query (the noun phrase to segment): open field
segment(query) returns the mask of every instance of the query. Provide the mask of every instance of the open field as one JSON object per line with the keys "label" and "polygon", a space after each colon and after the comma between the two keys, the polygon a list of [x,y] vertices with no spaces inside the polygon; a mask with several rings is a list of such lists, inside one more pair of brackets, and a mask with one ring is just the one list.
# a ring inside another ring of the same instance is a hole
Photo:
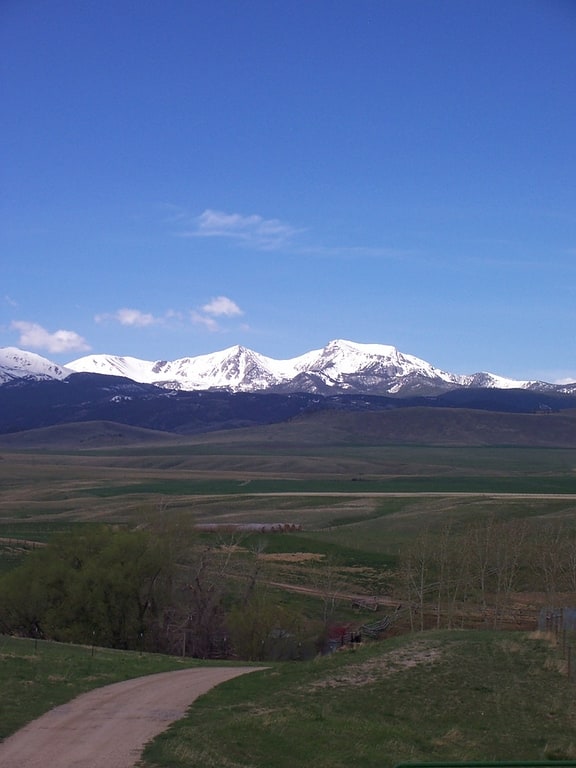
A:
{"label": "open field", "polygon": [[[300,441],[288,431],[275,428],[141,442],[83,448],[47,441],[40,447],[4,446],[0,452],[0,569],[9,570],[54,534],[105,522],[121,527],[145,526],[154,519],[177,519],[192,529],[196,523],[220,523],[219,532],[195,534],[199,552],[209,545],[239,563],[229,572],[233,584],[257,562],[261,594],[287,616],[300,616],[308,627],[301,653],[306,659],[325,620],[357,627],[393,611],[398,603],[399,575],[405,552],[418,545],[440,551],[451,535],[455,554],[473,525],[510,525],[511,538],[520,524],[528,558],[545,530],[576,530],[576,449],[520,446],[389,444],[370,435],[328,442],[324,431]],[[519,566],[514,582],[519,590],[489,614],[455,592],[410,593],[385,642],[311,662],[275,665],[259,680],[237,680],[197,702],[188,719],[173,727],[148,753],[146,766],[281,766],[294,764],[343,766],[358,761],[378,767],[406,760],[576,758],[573,696],[554,648],[528,634],[468,631],[410,634],[418,626],[497,626],[534,630],[540,608],[551,598],[529,560]],[[107,679],[86,647],[63,663],[68,672],[55,672],[47,691],[60,690],[54,702]],[[19,689],[41,689],[39,667],[51,648],[38,652],[29,644],[26,661],[9,658]],[[290,523],[299,529],[280,534],[237,531],[236,524]],[[558,604],[574,605],[573,592],[563,593]],[[440,623],[440,601],[454,603]],[[218,708],[217,727],[203,727]],[[132,661],[115,675],[132,676]],[[427,578],[437,581],[435,568],[449,565],[436,562]],[[15,723],[21,715],[10,715],[6,722]],[[420,614],[411,613],[420,598]]]}
{"label": "open field", "polygon": [[290,548],[310,549],[310,538],[332,548],[394,554],[397,547],[423,527],[439,527],[448,520],[461,524],[496,514],[501,519],[529,518],[534,521],[571,522],[576,508],[576,449],[517,446],[388,444],[389,436],[380,434],[366,414],[362,414],[364,432],[359,431],[358,422],[346,414],[336,421],[320,416],[314,423],[289,424],[181,438],[137,430],[129,443],[125,428],[118,446],[118,432],[109,425],[77,425],[40,431],[35,444],[29,434],[6,436],[0,455],[0,537],[45,542],[51,533],[81,523],[98,521],[138,524],[161,508],[188,518],[190,522],[249,523],[291,522],[301,526],[303,532],[290,535]]}
{"label": "open field", "polygon": [[191,522],[250,523],[290,522],[302,526],[302,533],[290,537],[295,540],[309,537],[357,549],[381,550],[402,542],[424,526],[439,526],[448,519],[463,522],[495,514],[502,518],[528,517],[533,520],[570,521],[576,508],[576,449],[459,446],[324,445],[320,437],[316,445],[291,444],[285,440],[265,442],[258,439],[258,429],[247,433],[243,442],[238,433],[207,435],[173,445],[141,445],[61,452],[54,445],[51,450],[3,451],[0,463],[0,536],[45,541],[51,532],[82,522],[140,523],[160,507],[188,517]]}
{"label": "open field", "polygon": [[481,496],[496,494],[525,494],[555,498],[576,494],[576,449],[517,446],[439,445],[392,445],[367,433],[362,444],[357,435],[347,443],[342,432],[338,441],[328,442],[325,432],[299,440],[292,424],[283,431],[276,427],[220,433],[175,440],[174,444],[157,443],[125,445],[85,449],[89,435],[74,452],[67,442],[42,443],[41,448],[3,448],[0,457],[0,516],[3,521],[107,520],[116,522],[136,519],[163,500],[173,509],[185,510],[200,523],[224,517],[242,522],[289,514],[308,528],[323,527],[335,519],[369,516],[382,508],[382,494],[475,494]]}
{"label": "open field", "polygon": [[[401,553],[425,530],[434,538],[449,524],[456,534],[473,523],[495,518],[501,521],[526,521],[535,537],[543,526],[576,527],[576,449],[547,447],[464,445],[392,445],[372,431],[347,433],[339,421],[338,440],[326,441],[333,436],[334,423],[315,434],[306,422],[304,434],[293,424],[172,439],[166,434],[147,443],[148,435],[138,431],[132,443],[116,444],[114,429],[82,424],[66,429],[66,440],[59,431],[43,430],[39,447],[31,447],[29,435],[20,446],[3,447],[0,462],[0,570],[11,569],[29,552],[30,542],[45,543],[52,534],[99,522],[133,526],[145,524],[160,513],[195,524],[210,522],[227,526],[250,523],[291,523],[302,529],[281,535],[240,534],[229,531],[204,536],[207,541],[232,544],[238,553],[260,551],[268,557],[264,566],[270,582],[327,589],[323,568],[328,563],[339,594],[385,594]],[[350,619],[350,605],[340,601],[339,610]],[[76,438],[79,448],[71,450],[70,437]],[[296,607],[294,593],[284,598]]]}
{"label": "open field", "polygon": [[[300,664],[268,664],[268,671],[227,682],[197,700],[185,718],[175,723],[144,751],[144,768],[198,768],[222,766],[233,768],[287,768],[295,765],[343,768],[360,762],[369,768],[388,768],[405,761],[554,760],[576,759],[576,697],[560,648],[549,637],[532,633],[437,631],[401,636]],[[159,656],[0,638],[2,698],[0,705],[1,738],[46,710],[92,688],[140,675],[199,665],[194,662]]]}

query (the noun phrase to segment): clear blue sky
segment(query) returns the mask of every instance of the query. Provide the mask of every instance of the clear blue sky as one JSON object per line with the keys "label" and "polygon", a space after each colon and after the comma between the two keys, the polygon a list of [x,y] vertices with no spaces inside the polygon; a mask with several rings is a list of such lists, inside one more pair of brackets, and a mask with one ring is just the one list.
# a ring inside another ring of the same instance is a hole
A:
{"label": "clear blue sky", "polygon": [[275,358],[290,358],[338,338],[393,345],[456,374],[485,370],[517,378],[576,379],[576,0],[282,0],[2,0],[0,7],[1,125],[0,346],[16,345],[62,363],[90,352],[167,359],[204,354],[239,343]]}

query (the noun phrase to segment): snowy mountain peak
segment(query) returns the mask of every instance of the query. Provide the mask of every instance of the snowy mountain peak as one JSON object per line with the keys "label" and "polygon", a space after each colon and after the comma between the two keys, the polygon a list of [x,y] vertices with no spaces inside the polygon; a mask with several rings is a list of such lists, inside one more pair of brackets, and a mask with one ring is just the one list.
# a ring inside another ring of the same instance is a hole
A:
{"label": "snowy mountain peak", "polygon": [[398,352],[395,346],[373,343],[360,343],[342,339],[336,339],[331,341],[324,347],[324,351],[329,354],[347,354],[345,355],[355,354],[384,356],[395,356]]}
{"label": "snowy mountain peak", "polygon": [[70,369],[60,366],[41,356],[31,352],[24,351],[14,347],[0,348],[0,384],[19,379],[64,379],[72,373]]}

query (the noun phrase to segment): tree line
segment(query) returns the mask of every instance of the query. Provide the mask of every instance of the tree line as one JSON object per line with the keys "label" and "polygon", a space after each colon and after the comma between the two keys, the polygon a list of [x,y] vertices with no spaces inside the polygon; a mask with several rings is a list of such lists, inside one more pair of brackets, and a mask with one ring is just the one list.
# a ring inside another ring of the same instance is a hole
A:
{"label": "tree line", "polygon": [[234,652],[242,658],[257,659],[297,655],[303,630],[301,617],[271,599],[262,572],[262,564],[256,553],[247,551],[240,558],[233,547],[204,541],[187,526],[159,520],[137,530],[118,529],[106,525],[85,527],[77,532],[57,535],[46,547],[29,553],[22,565],[0,578],[0,633],[133,650],[145,650],[205,658]]}
{"label": "tree line", "polygon": [[[277,598],[268,585],[269,580],[256,537],[219,539],[197,533],[187,521],[162,511],[135,530],[101,525],[80,527],[76,532],[57,535],[46,547],[31,552],[20,566],[0,578],[0,632],[44,639],[192,656],[203,658],[235,655],[244,659],[301,658],[319,650],[328,627],[338,613],[337,596],[348,588],[337,563],[331,560],[317,566],[312,577],[320,602],[316,619],[306,617]],[[576,595],[576,533],[569,525],[543,526],[527,519],[499,520],[495,517],[465,525],[448,522],[439,528],[421,530],[399,554],[397,569],[374,577],[374,590],[385,581],[387,594],[402,605],[411,629],[469,626],[473,623],[498,628],[510,621],[518,592],[544,592],[548,606],[566,604],[567,595]]]}
{"label": "tree line", "polygon": [[564,524],[545,525],[525,519],[500,520],[492,518],[463,526],[448,522],[439,530],[422,530],[400,556],[395,588],[399,598],[407,608],[412,629],[422,629],[429,626],[454,627],[469,622],[473,612],[487,626],[498,628],[511,620],[516,596],[522,592],[536,592],[544,595],[549,606],[566,601],[572,593],[576,602],[576,535],[573,527]]}

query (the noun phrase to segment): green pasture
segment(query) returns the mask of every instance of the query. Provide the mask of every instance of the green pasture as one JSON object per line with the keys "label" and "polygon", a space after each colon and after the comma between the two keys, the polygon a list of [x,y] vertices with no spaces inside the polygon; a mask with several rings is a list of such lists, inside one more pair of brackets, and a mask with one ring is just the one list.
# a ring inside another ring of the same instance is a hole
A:
{"label": "green pasture", "polygon": [[196,702],[186,718],[176,723],[145,750],[144,768],[216,768],[291,768],[296,765],[318,768],[347,768],[352,764],[373,768],[389,768],[401,762],[422,761],[531,760],[575,759],[576,755],[575,688],[563,673],[558,651],[543,640],[521,633],[478,632],[433,632],[393,639],[299,665],[281,665],[223,684]]}
{"label": "green pasture", "polygon": [[[303,529],[295,533],[265,535],[256,541],[243,533],[220,532],[207,537],[208,544],[230,543],[272,554],[319,556],[315,562],[297,558],[267,562],[269,580],[297,584],[312,583],[323,563],[341,571],[342,591],[378,593],[396,566],[400,552],[423,531],[440,532],[448,523],[456,533],[472,523],[494,517],[502,521],[528,519],[536,537],[539,526],[575,525],[576,501],[561,495],[576,494],[576,450],[559,448],[346,444],[270,442],[254,440],[254,431],[234,434],[195,436],[186,444],[125,447],[121,450],[3,452],[0,464],[0,538],[45,543],[52,534],[99,522],[133,526],[142,524],[160,514],[183,519],[192,527],[197,523],[295,523]],[[26,548],[0,542],[0,571],[10,570],[26,556]]]}
{"label": "green pasture", "polygon": [[[209,442],[184,447],[160,448],[152,450],[131,448],[130,454],[139,459],[146,457],[164,460],[168,457],[190,456],[207,459],[211,457],[216,461],[228,461],[229,457],[255,457],[272,459],[277,457],[281,460],[300,458],[308,462],[312,459],[323,459],[322,469],[329,471],[339,461],[352,460],[358,464],[378,467],[385,472],[389,470],[413,474],[416,466],[419,470],[434,472],[443,469],[470,474],[480,472],[489,474],[539,472],[571,473],[575,471],[576,449],[521,446],[473,446],[389,445],[376,444],[370,445],[333,444],[320,441],[316,444],[253,444],[248,441],[244,443],[232,442],[214,444]],[[116,458],[126,458],[126,451],[116,454]],[[101,456],[113,454],[99,452]]]}
{"label": "green pasture", "polygon": [[74,454],[4,453],[0,468],[1,492],[43,489],[46,499],[55,494],[61,497],[72,490],[83,495],[104,497],[139,493],[177,495],[276,493],[377,493],[381,492],[576,493],[576,449],[516,447],[376,446],[293,445],[255,446],[247,444],[204,444],[163,448],[125,448],[121,453],[80,451]]}
{"label": "green pasture", "polygon": [[157,478],[125,485],[95,486],[83,489],[78,494],[85,496],[105,497],[138,494],[167,496],[178,495],[204,495],[305,494],[345,493],[349,494],[440,493],[463,493],[484,494],[497,493],[520,494],[576,494],[576,476],[551,475],[547,476],[498,477],[452,476],[375,478],[321,479],[288,479],[282,478],[235,480],[222,479],[214,480],[167,479]]}
{"label": "green pasture", "polygon": [[212,435],[191,438],[189,443],[170,446],[129,447],[117,450],[62,452],[3,450],[0,465],[0,520],[92,520],[125,521],[137,519],[146,506],[157,505],[164,497],[174,509],[188,509],[203,520],[232,515],[236,522],[259,520],[266,514],[272,519],[287,512],[322,525],[332,520],[334,525],[345,524],[347,519],[355,516],[362,504],[351,512],[336,494],[363,500],[365,517],[375,515],[371,495],[400,493],[427,494],[467,493],[485,495],[494,493],[559,495],[576,493],[576,450],[558,448],[390,445],[313,444],[256,442],[245,432],[245,437],[230,432],[226,439]]}
{"label": "green pasture", "polygon": [[79,527],[87,528],[96,524],[88,522],[54,521],[16,522],[7,523],[0,521],[0,538],[6,538],[13,539],[17,542],[19,540],[46,543],[56,534],[70,532],[74,530],[77,531]]}

